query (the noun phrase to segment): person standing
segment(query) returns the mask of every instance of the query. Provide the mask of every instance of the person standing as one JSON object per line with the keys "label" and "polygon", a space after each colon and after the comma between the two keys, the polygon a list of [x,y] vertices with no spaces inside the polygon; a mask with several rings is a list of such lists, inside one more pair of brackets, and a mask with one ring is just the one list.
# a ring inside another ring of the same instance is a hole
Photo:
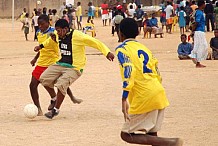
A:
{"label": "person standing", "polygon": [[192,30],[194,34],[194,47],[190,55],[190,58],[191,56],[193,62],[195,63],[197,68],[202,68],[207,66],[201,64],[200,61],[205,60],[207,57],[207,50],[208,46],[205,35],[205,19],[203,11],[205,7],[205,3],[204,0],[198,0],[198,9],[196,10],[195,19],[195,28]]}
{"label": "person standing", "polygon": [[106,0],[105,0],[103,4],[101,4],[102,14],[102,18],[103,26],[106,26],[107,21],[108,17],[108,10],[109,8],[107,2],[106,4]]}
{"label": "person standing", "polygon": [[167,28],[167,32],[170,33],[171,33],[173,21],[172,20],[173,18],[172,17],[174,13],[173,8],[171,4],[171,2],[167,1],[167,7],[165,9],[166,14]]}
{"label": "person standing", "polygon": [[210,42],[210,46],[212,49],[212,56],[214,60],[218,60],[218,29],[214,29],[214,36],[216,37],[211,38]]}
{"label": "person standing", "polygon": [[190,4],[187,0],[185,8],[184,9],[184,10],[186,14],[185,20],[186,22],[186,32],[190,31],[189,30],[190,16],[190,15],[193,11],[191,7],[190,8]]}
{"label": "person standing", "polygon": [[179,20],[180,34],[184,34],[184,30],[186,25],[186,22],[185,17],[187,16],[185,12],[184,11],[184,7],[182,7],[184,6],[180,7],[180,11],[178,13]]}
{"label": "person standing", "polygon": [[63,2],[63,5],[60,6],[59,13],[60,18],[62,18],[63,14],[63,12],[66,8],[66,2]]}
{"label": "person standing", "polygon": [[207,0],[207,3],[204,9],[204,12],[206,16],[206,23],[208,33],[210,30],[210,22],[211,24],[211,28],[213,32],[214,28],[214,17],[213,12],[214,14],[214,8],[211,1]]}
{"label": "person standing", "polygon": [[192,3],[192,5],[190,6],[192,9],[192,11],[194,11],[199,7],[195,4],[197,3],[193,0]]}
{"label": "person standing", "polygon": [[82,30],[82,23],[81,25],[82,21],[82,11],[81,2],[77,2],[76,15],[77,20],[77,24],[78,30]]}

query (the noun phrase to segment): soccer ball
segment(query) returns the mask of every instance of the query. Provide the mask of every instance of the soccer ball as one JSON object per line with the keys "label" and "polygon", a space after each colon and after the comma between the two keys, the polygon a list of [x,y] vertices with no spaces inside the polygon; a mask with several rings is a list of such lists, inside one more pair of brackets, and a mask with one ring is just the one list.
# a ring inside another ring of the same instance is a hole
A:
{"label": "soccer ball", "polygon": [[38,108],[33,104],[27,104],[24,108],[24,114],[27,118],[32,119],[36,117],[38,113]]}
{"label": "soccer ball", "polygon": [[41,5],[41,1],[39,0],[37,2],[38,5]]}

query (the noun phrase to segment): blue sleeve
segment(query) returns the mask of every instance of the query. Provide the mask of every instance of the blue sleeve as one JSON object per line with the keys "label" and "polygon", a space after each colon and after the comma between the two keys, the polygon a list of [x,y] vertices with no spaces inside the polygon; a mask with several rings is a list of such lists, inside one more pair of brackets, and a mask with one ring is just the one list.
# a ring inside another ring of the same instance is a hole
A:
{"label": "blue sleeve", "polygon": [[182,45],[181,44],[178,46],[178,50],[177,51],[179,55],[183,55],[184,54],[182,49]]}
{"label": "blue sleeve", "polygon": [[199,10],[197,10],[195,16],[196,14],[195,19],[195,20],[198,24],[200,21],[202,16],[202,12]]}

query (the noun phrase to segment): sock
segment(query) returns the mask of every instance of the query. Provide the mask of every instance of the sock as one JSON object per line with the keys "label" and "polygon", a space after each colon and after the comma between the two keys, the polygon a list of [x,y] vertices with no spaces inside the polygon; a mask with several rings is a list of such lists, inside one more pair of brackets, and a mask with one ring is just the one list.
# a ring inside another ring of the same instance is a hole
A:
{"label": "sock", "polygon": [[54,108],[57,113],[59,113],[60,110],[55,107]]}
{"label": "sock", "polygon": [[56,101],[57,97],[56,95],[55,97],[51,98],[52,101]]}

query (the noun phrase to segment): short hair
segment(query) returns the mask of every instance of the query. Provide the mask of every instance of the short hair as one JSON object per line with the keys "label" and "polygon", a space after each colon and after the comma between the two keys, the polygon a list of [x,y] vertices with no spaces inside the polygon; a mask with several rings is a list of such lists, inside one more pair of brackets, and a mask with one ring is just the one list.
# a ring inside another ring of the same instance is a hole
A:
{"label": "short hair", "polygon": [[141,5],[136,6],[139,8],[141,8]]}
{"label": "short hair", "polygon": [[184,6],[181,6],[180,9],[183,10],[184,10]]}
{"label": "short hair", "polygon": [[205,4],[205,1],[203,0],[198,0],[198,4],[197,2],[198,7],[203,6],[201,5]]}
{"label": "short hair", "polygon": [[136,19],[130,18],[126,18],[122,20],[120,24],[120,32],[127,38],[125,39],[132,38],[136,38],[136,37],[138,34],[138,26],[136,21],[134,20]]}
{"label": "short hair", "polygon": [[197,2],[193,1],[192,0],[192,4],[195,4]]}
{"label": "short hair", "polygon": [[52,12],[54,15],[58,12],[57,11],[56,9],[53,9]]}
{"label": "short hair", "polygon": [[81,5],[81,2],[77,2],[77,5]]}
{"label": "short hair", "polygon": [[38,20],[42,20],[48,23],[49,23],[49,19],[48,15],[44,14],[40,15],[38,18]]}
{"label": "short hair", "polygon": [[186,2],[186,6],[188,6],[190,4],[187,0]]}
{"label": "short hair", "polygon": [[65,19],[60,19],[55,23],[55,27],[66,28],[66,27],[69,28],[69,24],[67,20]]}
{"label": "short hair", "polygon": [[216,7],[218,7],[218,2],[216,2]]}
{"label": "short hair", "polygon": [[187,35],[186,34],[182,34],[181,37],[185,36],[183,37],[187,38]]}

